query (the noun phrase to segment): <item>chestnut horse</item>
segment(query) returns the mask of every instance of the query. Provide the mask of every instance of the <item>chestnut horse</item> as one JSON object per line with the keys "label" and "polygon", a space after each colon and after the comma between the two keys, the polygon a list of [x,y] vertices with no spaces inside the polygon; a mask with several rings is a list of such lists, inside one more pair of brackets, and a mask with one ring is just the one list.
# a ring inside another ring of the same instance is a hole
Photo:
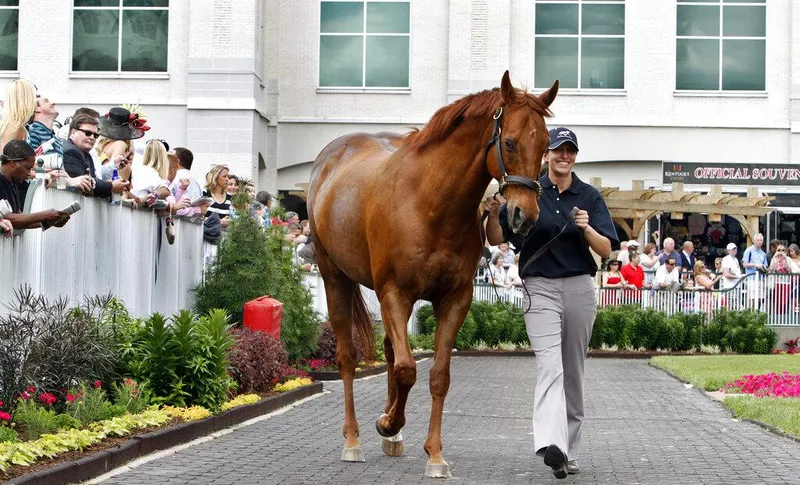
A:
{"label": "chestnut horse", "polygon": [[375,423],[386,454],[398,457],[403,451],[401,432],[408,393],[416,381],[416,365],[409,346],[406,326],[417,299],[431,301],[436,319],[434,363],[430,371],[431,413],[425,450],[429,457],[425,474],[430,477],[450,477],[450,469],[442,455],[441,426],[444,401],[450,385],[450,361],[455,338],[469,310],[473,295],[473,276],[483,248],[478,211],[491,179],[498,179],[508,203],[510,228],[525,235],[538,217],[538,175],[549,138],[544,118],[551,116],[549,107],[558,92],[558,82],[538,97],[513,88],[507,71],[502,79],[501,87],[469,95],[437,111],[423,130],[404,135],[355,133],[337,138],[322,150],[313,166],[308,196],[309,217],[320,271],[325,285],[330,320],[337,338],[337,361],[345,389],[344,461],[365,461],[358,439],[359,430],[354,407],[353,380],[356,363],[353,324],[364,342],[372,342],[372,327],[358,284],[374,289],[379,299],[385,332],[384,345],[388,368],[388,395],[384,412]]}

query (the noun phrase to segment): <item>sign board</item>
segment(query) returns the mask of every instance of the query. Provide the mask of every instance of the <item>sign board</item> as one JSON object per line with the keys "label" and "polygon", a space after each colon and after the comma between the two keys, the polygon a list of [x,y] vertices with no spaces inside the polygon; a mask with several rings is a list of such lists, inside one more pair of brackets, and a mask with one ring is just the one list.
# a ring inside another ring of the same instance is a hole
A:
{"label": "sign board", "polygon": [[800,165],[794,164],[749,164],[727,163],[691,163],[664,161],[662,163],[663,183],[681,182],[685,184],[708,185],[716,184],[722,185],[800,186]]}

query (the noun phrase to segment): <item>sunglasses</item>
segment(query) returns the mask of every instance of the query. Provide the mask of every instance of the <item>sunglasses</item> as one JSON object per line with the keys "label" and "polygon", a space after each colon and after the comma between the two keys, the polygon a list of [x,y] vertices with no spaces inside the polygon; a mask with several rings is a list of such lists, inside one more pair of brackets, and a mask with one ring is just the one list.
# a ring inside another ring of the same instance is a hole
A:
{"label": "sunglasses", "polygon": [[97,132],[89,130],[76,128],[76,131],[82,132],[85,136],[89,137],[93,137],[96,139],[100,136],[99,132]]}
{"label": "sunglasses", "polygon": [[786,250],[786,249],[782,247],[778,247],[776,250],[776,252],[785,252]]}
{"label": "sunglasses", "polygon": [[169,151],[169,146],[167,142],[165,140],[161,139],[152,139],[147,142],[148,144],[152,142],[157,141],[159,142],[165,147],[166,151]]}

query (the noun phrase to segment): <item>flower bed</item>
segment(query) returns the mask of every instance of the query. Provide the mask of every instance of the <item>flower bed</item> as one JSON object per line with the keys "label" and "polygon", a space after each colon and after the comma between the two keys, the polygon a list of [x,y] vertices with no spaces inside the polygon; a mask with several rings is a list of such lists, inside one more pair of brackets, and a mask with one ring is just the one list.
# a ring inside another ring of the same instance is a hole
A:
{"label": "flower bed", "polygon": [[728,383],[720,390],[728,393],[735,392],[752,395],[758,397],[792,397],[796,398],[800,397],[800,374],[794,375],[785,371],[779,374],[774,373],[755,375],[746,375],[736,381]]}
{"label": "flower bed", "polygon": [[215,414],[199,406],[184,408],[171,406],[153,407],[137,415],[129,414],[106,421],[94,423],[85,428],[65,430],[43,436],[37,440],[11,443],[0,443],[0,479],[18,478],[14,483],[37,483],[48,476],[48,483],[69,483],[88,479],[143,455],[179,444],[273,411],[291,403],[322,391],[322,384],[312,384],[309,379],[289,380],[268,397],[262,399],[259,395],[241,395],[223,404],[221,413]]}

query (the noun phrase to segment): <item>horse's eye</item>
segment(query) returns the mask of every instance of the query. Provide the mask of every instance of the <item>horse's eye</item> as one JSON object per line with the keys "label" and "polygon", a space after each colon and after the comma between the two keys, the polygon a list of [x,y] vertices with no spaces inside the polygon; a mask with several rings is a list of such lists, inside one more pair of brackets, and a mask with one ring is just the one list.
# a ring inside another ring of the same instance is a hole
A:
{"label": "horse's eye", "polygon": [[507,138],[506,138],[504,142],[505,147],[510,151],[514,151],[515,149],[515,145],[513,141]]}

